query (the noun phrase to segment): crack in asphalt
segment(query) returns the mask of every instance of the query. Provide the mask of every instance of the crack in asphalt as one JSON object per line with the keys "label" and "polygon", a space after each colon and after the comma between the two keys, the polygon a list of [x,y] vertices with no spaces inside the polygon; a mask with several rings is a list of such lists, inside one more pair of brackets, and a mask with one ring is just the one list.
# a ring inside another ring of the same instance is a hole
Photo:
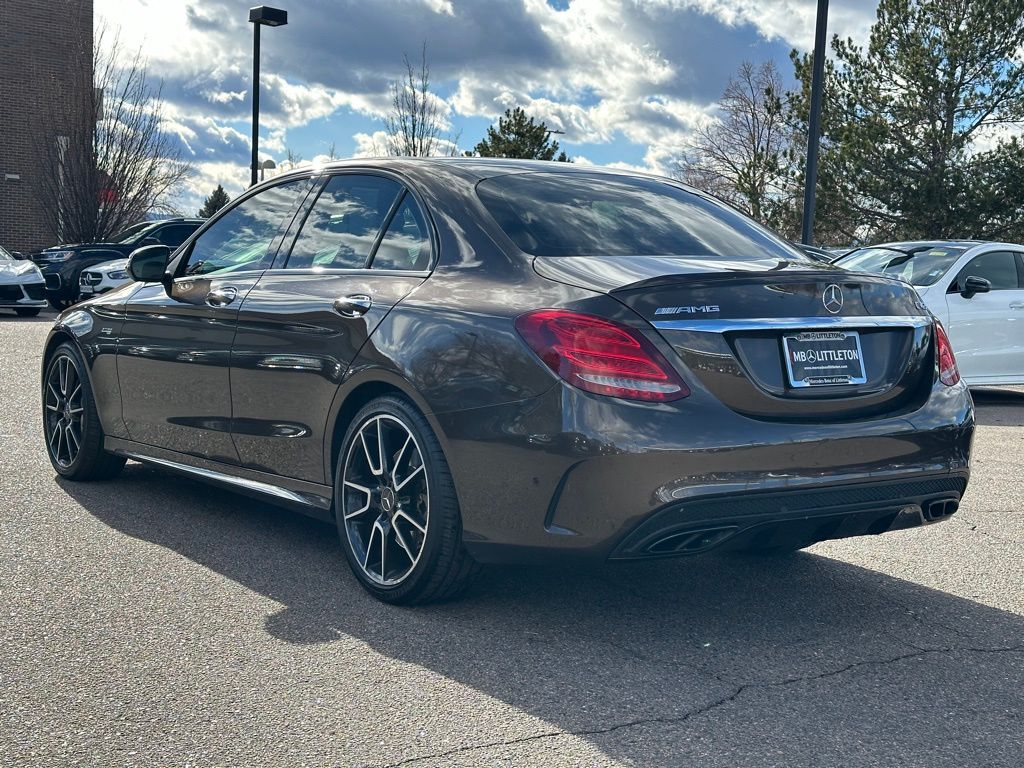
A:
{"label": "crack in asphalt", "polygon": [[[973,520],[961,514],[952,518],[954,521],[958,521],[964,525],[969,526],[969,530],[996,541],[1013,546],[1019,546],[1024,545],[1024,541],[1011,538],[1006,538],[992,533]],[[1005,514],[1015,514],[1012,512],[1005,512]]]}
{"label": "crack in asphalt", "polygon": [[484,749],[522,744],[560,736],[588,736],[601,735],[645,725],[677,725],[713,711],[734,701],[747,691],[757,689],[766,690],[835,677],[861,667],[872,666],[885,666],[928,655],[942,655],[954,653],[980,653],[984,654],[1013,653],[1024,653],[1024,644],[1016,646],[989,648],[960,647],[938,648],[923,648],[886,659],[865,660],[851,663],[841,668],[820,673],[774,681],[746,683],[738,686],[730,693],[715,700],[677,716],[644,718],[597,728],[568,731],[553,730],[513,739],[464,746],[442,752],[408,758],[394,763],[383,764],[380,768],[399,768],[428,760],[441,759]]}

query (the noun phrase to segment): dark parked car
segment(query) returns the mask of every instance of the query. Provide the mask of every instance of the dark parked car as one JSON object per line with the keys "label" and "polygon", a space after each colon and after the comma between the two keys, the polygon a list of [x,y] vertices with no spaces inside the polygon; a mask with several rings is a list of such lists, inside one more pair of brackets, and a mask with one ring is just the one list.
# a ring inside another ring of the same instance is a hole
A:
{"label": "dark parked car", "polygon": [[69,479],[110,478],[131,458],[278,502],[335,523],[351,569],[370,592],[388,602],[419,602],[453,594],[482,562],[535,559],[630,560],[694,554],[718,548],[776,551],[799,548],[820,540],[879,533],[944,519],[955,511],[967,484],[974,411],[943,330],[907,284],[890,277],[850,273],[814,262],[734,210],[671,180],[564,164],[525,161],[392,159],[343,163],[279,176],[234,200],[174,253],[159,245],[138,250],[129,261],[135,282],[63,312],[45,344],[42,389],[46,444],[55,470]]}
{"label": "dark parked car", "polygon": [[813,261],[821,263],[832,263],[837,256],[830,251],[824,248],[794,242],[793,246],[800,250]]}
{"label": "dark parked car", "polygon": [[139,246],[153,244],[162,244],[172,248],[179,246],[203,223],[203,219],[175,218],[157,221],[140,222],[128,228],[107,242],[55,246],[33,254],[32,259],[40,268],[46,282],[47,298],[55,308],[62,309],[78,299],[80,275],[82,270],[93,265],[128,256]]}

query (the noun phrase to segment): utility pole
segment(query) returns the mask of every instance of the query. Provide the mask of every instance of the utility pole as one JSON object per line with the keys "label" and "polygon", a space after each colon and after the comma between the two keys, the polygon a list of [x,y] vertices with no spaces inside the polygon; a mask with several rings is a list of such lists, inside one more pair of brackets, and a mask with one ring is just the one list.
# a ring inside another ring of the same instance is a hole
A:
{"label": "utility pole", "polygon": [[805,176],[805,184],[801,243],[808,245],[812,245],[815,210],[815,201],[818,166],[822,100],[828,7],[828,0],[818,0],[812,77],[808,143]]}

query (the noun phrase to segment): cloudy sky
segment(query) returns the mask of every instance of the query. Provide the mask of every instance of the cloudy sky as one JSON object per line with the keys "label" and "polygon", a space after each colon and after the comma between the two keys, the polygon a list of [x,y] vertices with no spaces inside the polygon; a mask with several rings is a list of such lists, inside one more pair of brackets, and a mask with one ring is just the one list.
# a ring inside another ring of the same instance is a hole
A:
{"label": "cloudy sky", "polygon": [[[403,53],[415,59],[426,41],[434,91],[446,102],[451,133],[469,150],[507,107],[520,106],[565,133],[557,139],[578,162],[626,165],[662,172],[695,125],[713,113],[716,99],[741,61],[776,60],[786,77],[792,77],[787,53],[794,47],[807,50],[812,46],[816,0],[279,0],[289,13],[289,26],[263,30],[260,153],[280,162],[289,148],[309,161],[326,153],[333,142],[338,157],[374,154],[389,101],[388,84],[401,75]],[[246,17],[255,0],[95,0],[97,21],[120,34],[122,51],[144,51],[151,75],[162,81],[169,127],[180,139],[198,171],[180,204],[187,213],[219,182],[233,195],[248,183],[252,30]],[[829,31],[864,39],[876,10],[874,0],[831,0]]]}

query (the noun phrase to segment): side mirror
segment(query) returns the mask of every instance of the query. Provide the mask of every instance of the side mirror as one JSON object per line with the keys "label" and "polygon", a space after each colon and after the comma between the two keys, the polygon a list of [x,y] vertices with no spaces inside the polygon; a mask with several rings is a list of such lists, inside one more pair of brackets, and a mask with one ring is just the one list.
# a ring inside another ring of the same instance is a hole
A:
{"label": "side mirror", "polygon": [[140,244],[140,246],[145,246],[162,244],[160,240],[152,236],[144,238]]}
{"label": "side mirror", "polygon": [[164,245],[149,245],[137,249],[130,255],[127,266],[127,270],[132,278],[137,281],[149,283],[154,282],[162,282],[171,251],[169,247]]}
{"label": "side mirror", "polygon": [[961,296],[968,300],[978,293],[986,293],[991,291],[991,282],[987,279],[974,276],[967,276],[960,291]]}

